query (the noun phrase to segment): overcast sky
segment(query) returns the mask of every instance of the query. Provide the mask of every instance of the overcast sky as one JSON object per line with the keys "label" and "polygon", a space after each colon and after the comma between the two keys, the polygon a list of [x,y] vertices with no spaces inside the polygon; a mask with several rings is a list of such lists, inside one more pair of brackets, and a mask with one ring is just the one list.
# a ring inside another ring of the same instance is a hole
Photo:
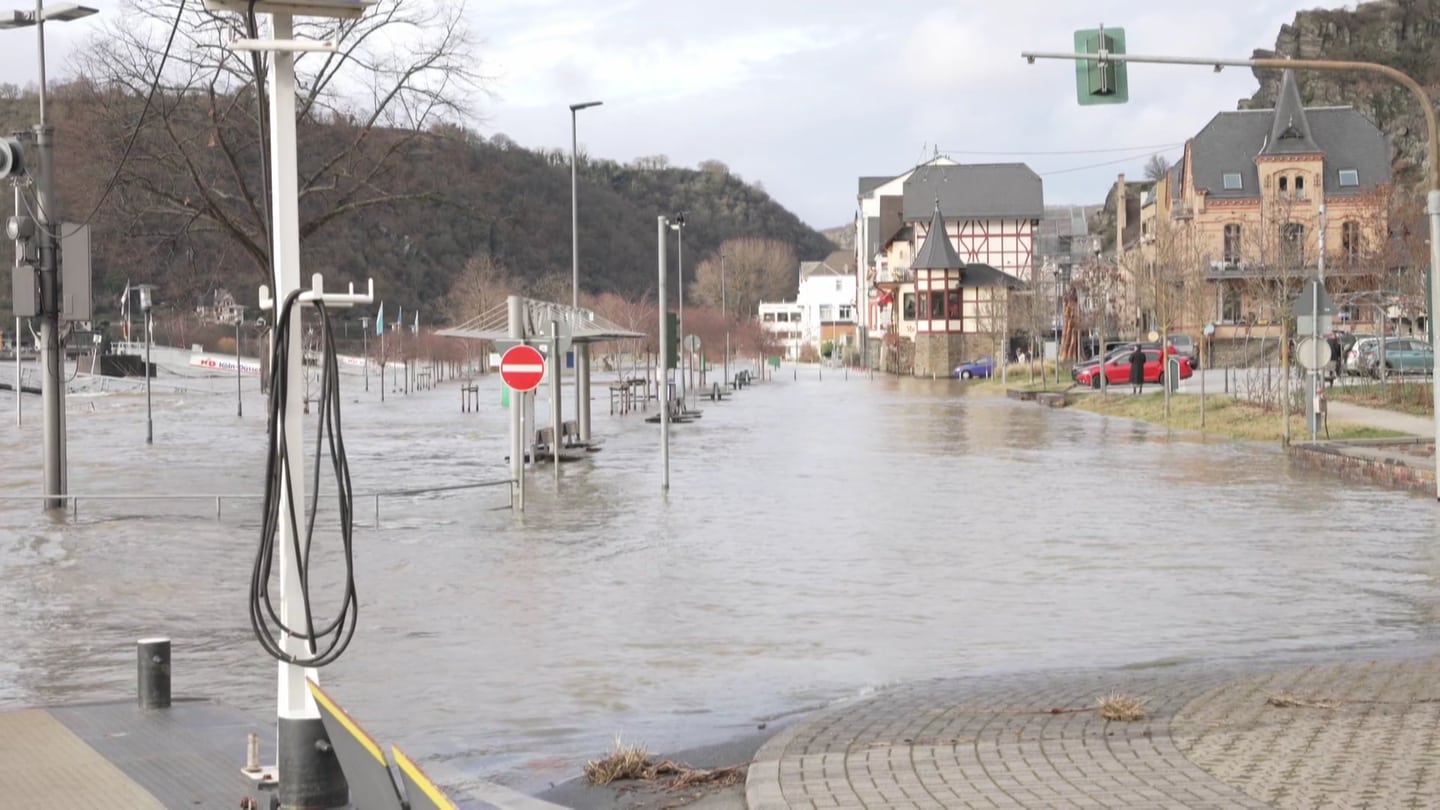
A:
{"label": "overcast sky", "polygon": [[[1200,3],[1159,0],[1010,0],[996,3],[901,0],[734,0],[696,3],[626,0],[469,0],[465,13],[481,41],[481,69],[491,77],[492,96],[475,101],[482,118],[469,124],[488,135],[503,133],[525,147],[570,147],[570,103],[600,99],[604,106],[580,112],[580,142],[590,154],[622,161],[664,153],[673,165],[693,167],[702,160],[718,159],[818,228],[852,221],[858,176],[897,174],[940,151],[963,163],[1023,161],[1042,176],[1047,204],[1101,201],[1119,171],[1139,177],[1149,154],[1177,157],[1184,139],[1258,86],[1247,69],[1131,65],[1129,104],[1080,107],[1075,100],[1073,62],[1042,60],[1027,66],[1020,51],[1070,51],[1075,28],[1124,27],[1130,53],[1246,58],[1255,47],[1272,48],[1280,26],[1315,0],[1210,0]],[[0,68],[19,85],[35,79],[34,36],[4,31]],[[89,20],[47,27],[52,75],[66,72],[66,58],[93,28]],[[89,0],[105,14],[117,14],[116,0]]]}

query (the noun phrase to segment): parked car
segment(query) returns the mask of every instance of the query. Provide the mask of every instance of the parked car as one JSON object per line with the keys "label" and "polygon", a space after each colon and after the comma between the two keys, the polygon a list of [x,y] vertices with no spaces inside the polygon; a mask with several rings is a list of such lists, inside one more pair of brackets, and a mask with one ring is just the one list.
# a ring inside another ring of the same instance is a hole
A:
{"label": "parked car", "polygon": [[968,379],[976,377],[988,378],[994,373],[994,358],[987,355],[959,365],[954,369],[953,376],[962,379]]}
{"label": "parked car", "polygon": [[[1133,352],[1133,343],[1131,346],[1116,350],[1106,360],[1104,367],[1105,380],[1108,385],[1124,385],[1128,383],[1130,372],[1129,354]],[[1154,344],[1141,345],[1146,357],[1143,373],[1143,380],[1148,383],[1157,383],[1163,381],[1164,368],[1160,359],[1161,355],[1159,347]],[[1098,372],[1099,364],[1093,361],[1075,366],[1071,375],[1078,384],[1099,388],[1101,384],[1101,378]],[[1188,379],[1194,374],[1187,357],[1180,355],[1178,359],[1180,371],[1180,379]],[[1179,355],[1174,346],[1167,348],[1167,354]]]}
{"label": "parked car", "polygon": [[1167,340],[1177,353],[1189,360],[1192,369],[1199,368],[1200,362],[1198,344],[1190,335],[1181,333],[1167,335]]}
{"label": "parked car", "polygon": [[1374,349],[1379,339],[1372,335],[1356,335],[1354,340],[1345,351],[1343,368],[1343,374],[1356,375],[1369,374],[1369,369],[1365,366],[1364,355],[1367,350]]}
{"label": "parked car", "polygon": [[[1419,339],[1398,337],[1385,338],[1383,368],[1390,373],[1418,373],[1429,374],[1434,372],[1434,351],[1428,342]],[[1382,367],[1379,339],[1371,341],[1361,352],[1360,361],[1366,373],[1379,378]]]}

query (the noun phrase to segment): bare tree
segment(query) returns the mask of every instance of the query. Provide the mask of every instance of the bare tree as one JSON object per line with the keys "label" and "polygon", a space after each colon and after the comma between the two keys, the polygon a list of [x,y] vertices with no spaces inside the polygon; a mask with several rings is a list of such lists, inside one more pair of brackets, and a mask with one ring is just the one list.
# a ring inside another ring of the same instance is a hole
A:
{"label": "bare tree", "polygon": [[717,252],[701,261],[695,269],[694,278],[687,293],[687,300],[719,309],[722,301],[722,276],[719,256],[724,253],[724,297],[727,310],[740,320],[754,317],[761,301],[793,300],[798,292],[799,263],[792,246],[775,240],[752,238],[726,240]]}
{"label": "bare tree", "polygon": [[1170,164],[1162,154],[1156,153],[1151,156],[1146,163],[1144,169],[1144,175],[1146,179],[1154,181],[1162,179],[1171,168]]}
{"label": "bare tree", "polygon": [[[114,16],[78,59],[93,99],[113,131],[128,131],[138,123],[153,81],[155,94],[131,143],[105,144],[119,168],[112,197],[124,231],[154,245],[157,253],[205,243],[239,247],[225,257],[235,265],[210,271],[248,272],[263,279],[269,277],[268,136],[263,60],[228,49],[231,39],[259,34],[242,14],[211,12],[181,0],[128,1],[125,13]],[[296,20],[296,37],[334,40],[337,52],[296,56],[301,240],[359,210],[435,198],[440,179],[406,176],[407,155],[430,126],[462,116],[481,79],[476,70],[475,41],[464,23],[459,2],[419,3],[383,0],[358,20]],[[174,24],[175,37],[158,78],[168,32]]]}
{"label": "bare tree", "polygon": [[457,323],[487,312],[505,302],[509,295],[517,294],[519,283],[503,265],[490,256],[477,256],[468,260],[463,270],[456,278],[447,296],[445,306],[445,316]]}

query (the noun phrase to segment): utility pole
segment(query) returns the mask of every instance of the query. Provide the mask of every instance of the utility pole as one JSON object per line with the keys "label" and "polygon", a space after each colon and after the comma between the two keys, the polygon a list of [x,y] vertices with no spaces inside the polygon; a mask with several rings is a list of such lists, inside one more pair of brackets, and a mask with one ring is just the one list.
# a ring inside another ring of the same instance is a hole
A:
{"label": "utility pole", "polygon": [[[53,16],[47,17],[41,0],[36,0],[34,13],[16,11],[0,20],[0,28],[36,26],[39,69],[39,121],[28,136],[17,134],[17,141],[7,142],[0,177],[29,173],[34,203],[33,236],[27,218],[18,210],[8,229],[10,238],[31,243],[37,261],[38,296],[33,306],[16,300],[16,315],[38,315],[40,322],[43,447],[44,509],[62,509],[67,486],[64,395],[63,353],[60,345],[61,295],[58,249],[58,208],[54,193],[53,143],[55,134],[46,117],[47,86],[44,29],[45,20],[70,21],[97,13],[95,9],[79,6],[58,7]],[[22,265],[17,265],[17,274],[22,273]]]}

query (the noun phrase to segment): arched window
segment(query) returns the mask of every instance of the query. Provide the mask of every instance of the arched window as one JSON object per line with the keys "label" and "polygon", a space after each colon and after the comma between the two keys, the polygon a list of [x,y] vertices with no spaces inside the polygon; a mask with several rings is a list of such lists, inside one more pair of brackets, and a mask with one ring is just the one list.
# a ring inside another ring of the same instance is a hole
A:
{"label": "arched window", "polygon": [[1280,254],[1284,266],[1288,268],[1299,268],[1304,266],[1305,227],[1301,224],[1292,222],[1282,225],[1280,231]]}
{"label": "arched window", "polygon": [[1278,180],[1278,189],[1281,197],[1288,196],[1288,177],[1284,176],[1280,176]]}
{"label": "arched window", "polygon": [[1357,262],[1362,250],[1362,239],[1359,222],[1348,220],[1342,223],[1341,241],[1343,254],[1347,264],[1353,264]]}
{"label": "arched window", "polygon": [[1242,232],[1240,223],[1232,223],[1224,225],[1222,260],[1231,263],[1240,261]]}
{"label": "arched window", "polygon": [[1294,180],[1294,185],[1295,197],[1298,199],[1305,199],[1305,190],[1304,177],[1301,175],[1297,175]]}

